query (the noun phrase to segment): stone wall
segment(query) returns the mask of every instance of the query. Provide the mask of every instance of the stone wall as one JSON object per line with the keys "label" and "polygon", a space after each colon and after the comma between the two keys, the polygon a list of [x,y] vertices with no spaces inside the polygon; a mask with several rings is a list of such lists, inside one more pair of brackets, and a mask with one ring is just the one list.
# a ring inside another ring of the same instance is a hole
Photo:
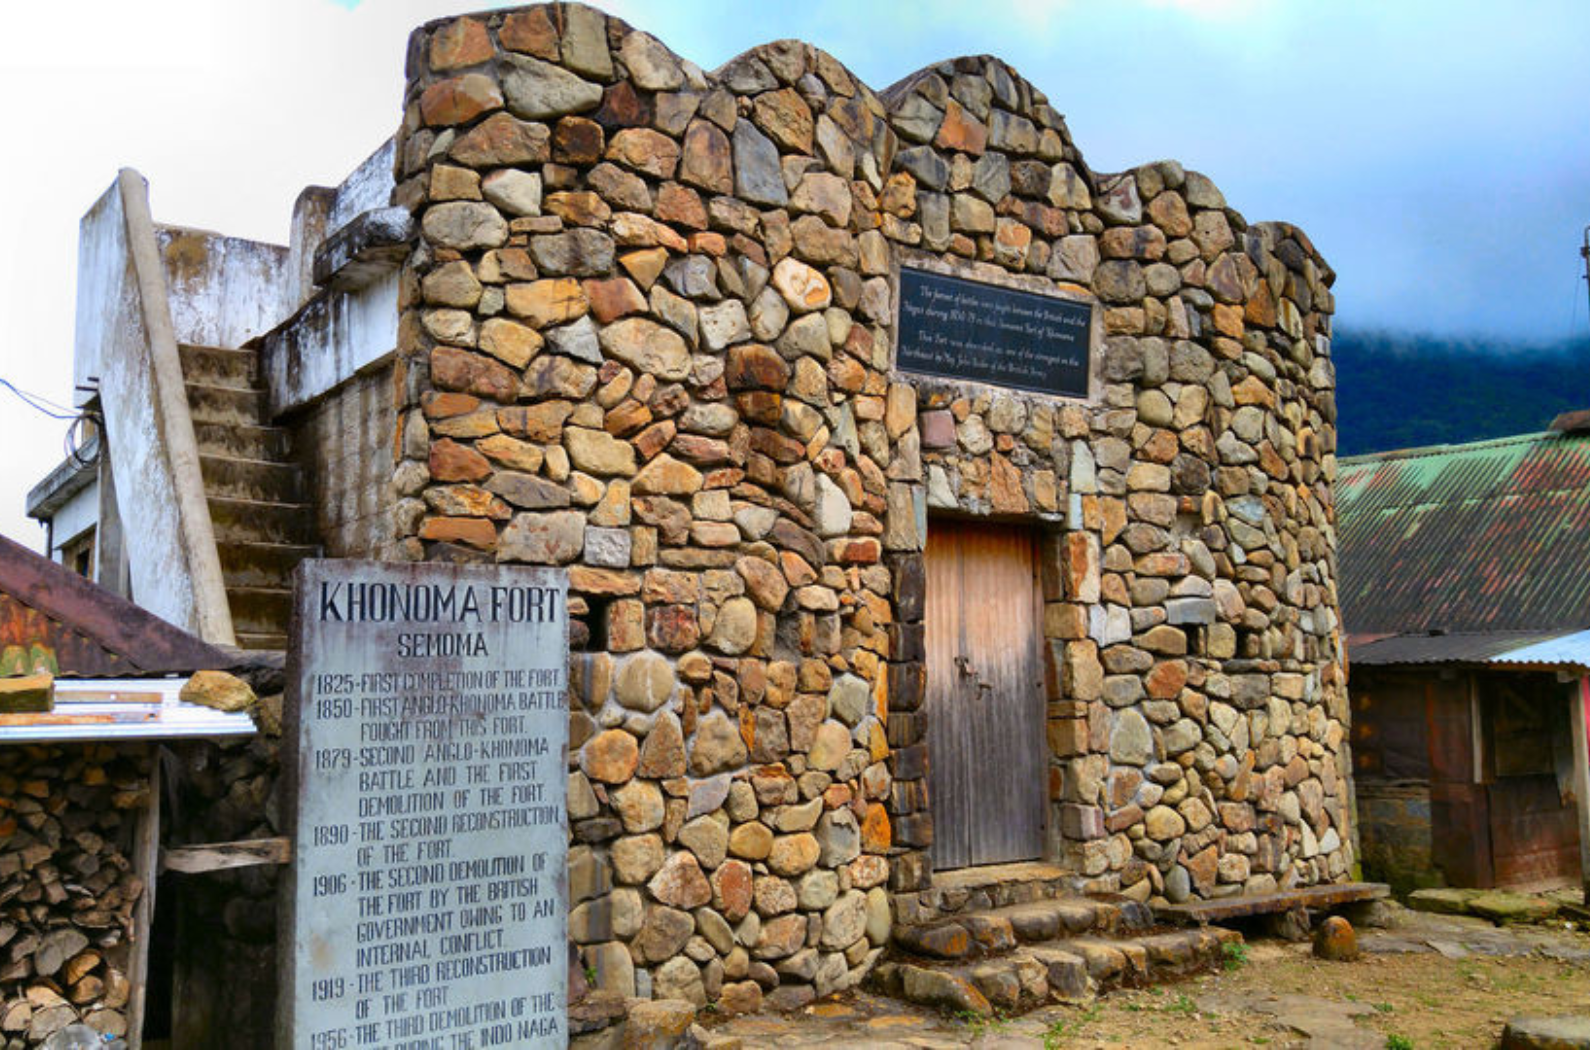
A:
{"label": "stone wall", "polygon": [[1434,860],[1432,846],[1431,795],[1429,782],[1358,779],[1357,784],[1357,806],[1363,865],[1365,876],[1390,883],[1398,894],[1417,888],[1445,884]]}
{"label": "stone wall", "polygon": [[[963,59],[918,73],[885,93],[901,149],[880,199],[880,225],[900,260],[988,280],[1081,295],[1098,302],[1105,335],[1097,368],[1103,394],[1092,405],[958,383],[915,380],[925,500],[930,510],[1051,521],[1043,556],[1052,810],[1049,824],[1052,855],[1085,877],[1084,888],[1179,900],[1339,878],[1351,867],[1345,733],[1348,715],[1332,582],[1333,373],[1328,356],[1331,272],[1298,229],[1279,224],[1248,225],[1207,178],[1165,161],[1113,176],[1091,173],[1043,96],[995,59]],[[892,737],[903,747],[925,738],[910,718]],[[921,813],[928,802],[918,791],[906,803]],[[916,454],[907,435],[896,452]]]}
{"label": "stone wall", "polygon": [[380,367],[355,376],[295,416],[290,423],[293,439],[293,458],[304,470],[317,518],[315,533],[321,540],[328,558],[377,557],[389,545],[392,531],[391,502],[385,495],[395,459],[392,437],[396,429],[391,390],[393,379],[391,367]]}
{"label": "stone wall", "polygon": [[[1344,696],[1332,581],[1333,377],[1328,357],[1331,272],[1297,229],[1245,223],[1207,179],[1166,161],[1110,177],[1090,171],[1045,97],[994,58],[963,59],[928,69],[878,96],[830,56],[796,41],[763,46],[707,75],[643,32],[572,3],[432,23],[413,34],[395,199],[414,210],[423,237],[402,278],[395,552],[404,557],[568,565],[577,625],[570,754],[572,936],[603,987],[744,1008],[794,1005],[861,979],[898,921],[915,921],[931,884],[930,728],[923,710],[923,545],[933,511],[1043,524],[1052,859],[1071,867],[1078,887],[1151,899],[1248,892],[1339,877],[1348,871]],[[899,266],[937,267],[1097,303],[1097,397],[1072,401],[899,374],[891,369]]]}
{"label": "stone wall", "polygon": [[14,745],[0,747],[0,1046],[13,1050],[39,1045],[54,1032],[79,1021],[114,1036],[126,1034],[134,911],[146,888],[135,870],[135,838],[139,819],[149,805],[150,746],[144,745]]}

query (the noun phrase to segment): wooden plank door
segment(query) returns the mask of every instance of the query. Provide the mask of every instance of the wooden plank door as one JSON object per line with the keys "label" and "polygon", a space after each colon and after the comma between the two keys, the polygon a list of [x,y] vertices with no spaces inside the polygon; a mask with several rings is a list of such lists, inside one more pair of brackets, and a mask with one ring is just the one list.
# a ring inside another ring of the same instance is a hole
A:
{"label": "wooden plank door", "polygon": [[1043,850],[1046,751],[1039,642],[1041,615],[1035,534],[1026,529],[935,519],[930,523],[925,559],[927,571],[926,635],[930,802],[934,820],[933,864],[936,870],[1037,859]]}

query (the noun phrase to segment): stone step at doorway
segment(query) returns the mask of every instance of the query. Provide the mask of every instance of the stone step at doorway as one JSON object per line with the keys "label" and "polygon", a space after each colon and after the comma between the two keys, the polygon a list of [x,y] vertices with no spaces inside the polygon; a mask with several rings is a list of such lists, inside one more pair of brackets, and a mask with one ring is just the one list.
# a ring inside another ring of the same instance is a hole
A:
{"label": "stone step at doorway", "polygon": [[880,967],[873,981],[884,992],[919,1004],[975,1013],[1019,1012],[1054,1002],[1081,1003],[1112,987],[1141,986],[1176,979],[1222,965],[1229,944],[1243,941],[1239,932],[1212,927],[1174,931],[1153,927],[1150,909],[1132,900],[1075,897],[1039,900],[961,913],[926,925],[896,931],[892,958]]}
{"label": "stone step at doorway", "polygon": [[285,649],[291,605],[291,574],[300,560],[320,554],[313,509],[307,499],[307,484],[302,469],[289,458],[290,444],[286,430],[269,425],[266,394],[261,384],[258,356],[254,350],[183,345],[179,348],[204,487],[238,646],[249,649]]}

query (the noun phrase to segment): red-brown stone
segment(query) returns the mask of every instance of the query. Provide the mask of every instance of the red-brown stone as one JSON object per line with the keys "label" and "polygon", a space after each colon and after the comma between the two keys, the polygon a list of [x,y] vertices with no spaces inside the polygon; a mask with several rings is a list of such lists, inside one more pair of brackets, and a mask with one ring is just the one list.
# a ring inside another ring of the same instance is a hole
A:
{"label": "red-brown stone", "polygon": [[860,539],[837,541],[835,550],[836,560],[842,564],[875,564],[881,559],[881,546],[877,538],[867,537]]}
{"label": "red-brown stone", "polygon": [[713,892],[713,905],[729,922],[738,922],[749,912],[753,899],[753,877],[751,867],[743,860],[731,859],[726,861],[715,870],[710,879]]}
{"label": "red-brown stone", "polygon": [[699,231],[690,235],[688,239],[689,250],[693,253],[704,254],[719,258],[728,252],[728,243],[721,234],[710,231]]}
{"label": "red-brown stone", "polygon": [[519,385],[514,373],[502,364],[478,354],[448,346],[437,346],[431,352],[430,359],[432,382],[440,388],[465,392],[505,403],[511,403],[517,397]]}
{"label": "red-brown stone", "polygon": [[479,399],[469,395],[447,392],[426,391],[422,396],[421,403],[423,411],[427,419],[443,419],[467,414],[477,409],[480,405]]}
{"label": "red-brown stone", "polygon": [[604,418],[604,429],[616,436],[627,436],[644,427],[653,420],[651,410],[645,405],[633,399],[627,399],[608,412]]}
{"label": "red-brown stone", "polygon": [[560,441],[564,422],[573,410],[573,405],[564,401],[550,401],[527,406],[516,406],[499,410],[498,415],[499,424],[508,433],[535,441],[546,442]]}
{"label": "red-brown stone", "polygon": [[420,538],[424,540],[461,543],[481,549],[492,549],[497,541],[497,532],[492,522],[484,518],[462,517],[427,517],[421,526]]}
{"label": "red-brown stone", "polygon": [[725,378],[730,390],[758,389],[782,391],[788,383],[790,374],[789,367],[777,353],[767,346],[756,344],[748,344],[730,348],[725,371]]}
{"label": "red-brown stone", "polygon": [[648,304],[637,287],[628,278],[617,277],[608,279],[590,279],[581,283],[591,311],[599,323],[605,324],[629,314],[646,310]]}
{"label": "red-brown stone", "polygon": [[678,426],[671,420],[663,420],[648,427],[637,435],[633,442],[639,455],[648,461],[654,457],[673,440]]}
{"label": "red-brown stone", "polygon": [[1349,922],[1341,916],[1331,916],[1324,921],[1315,932],[1313,943],[1313,956],[1330,961],[1355,961],[1359,956],[1359,949],[1355,931]]}
{"label": "red-brown stone", "polygon": [[681,180],[713,193],[726,194],[733,192],[733,183],[731,149],[728,137],[721,129],[707,121],[698,119],[692,122],[685,132],[679,176]]}
{"label": "red-brown stone", "polygon": [[545,125],[522,121],[506,113],[496,113],[454,141],[448,155],[459,163],[475,168],[519,165],[544,162],[550,158],[550,133]]}
{"label": "red-brown stone", "polygon": [[476,72],[434,83],[421,95],[420,108],[422,117],[428,126],[446,126],[465,123],[502,106],[503,98],[499,88],[491,78]]}
{"label": "red-brown stone", "polygon": [[882,854],[888,851],[892,843],[892,831],[886,808],[883,804],[875,802],[868,805],[866,813],[861,822],[861,845],[864,852]]}
{"label": "red-brown stone", "polygon": [[493,472],[489,461],[472,447],[445,438],[432,442],[429,450],[428,463],[432,481],[461,481],[466,482],[482,480]]}
{"label": "red-brown stone", "polygon": [[606,151],[607,158],[641,173],[664,179],[672,178],[679,161],[680,149],[673,139],[649,128],[625,128],[614,135]]}
{"label": "red-brown stone", "polygon": [[711,900],[712,892],[707,879],[702,873],[696,857],[688,851],[680,851],[671,855],[661,868],[648,883],[648,889],[654,898],[665,904],[683,909],[690,909],[707,904]]}
{"label": "red-brown stone", "polygon": [[605,148],[605,133],[601,125],[590,119],[578,116],[566,116],[559,121],[552,134],[553,159],[558,162],[572,164],[594,164],[600,160]]}
{"label": "red-brown stone", "polygon": [[1186,684],[1188,672],[1186,662],[1181,660],[1168,660],[1157,663],[1150,671],[1145,682],[1150,697],[1154,699],[1175,699]]}
{"label": "red-brown stone", "polygon": [[700,466],[712,466],[732,461],[732,453],[728,444],[721,440],[695,434],[678,434],[669,447],[671,452],[680,458]]}
{"label": "red-brown stone", "polygon": [[754,100],[754,121],[786,150],[802,154],[811,154],[814,125],[811,109],[794,88],[785,88],[780,90],[762,93]]}
{"label": "red-brown stone", "polygon": [[945,116],[934,144],[941,149],[957,150],[979,156],[987,146],[987,128],[968,113],[953,99],[946,104]]}
{"label": "red-brown stone", "polygon": [[609,130],[624,128],[644,127],[651,122],[653,106],[649,100],[638,95],[628,80],[622,80],[605,91],[602,104],[593,115],[596,121]]}
{"label": "red-brown stone", "polygon": [[708,224],[708,214],[697,192],[676,182],[667,182],[659,188],[656,200],[655,215],[658,220],[698,230],[705,230]]}
{"label": "red-brown stone", "polygon": [[581,767],[589,778],[607,783],[623,783],[632,777],[638,762],[639,747],[634,737],[621,729],[609,729],[599,734],[586,743],[581,756]]}
{"label": "red-brown stone", "polygon": [[735,399],[742,416],[746,421],[778,426],[781,420],[782,404],[782,394],[763,391],[754,391],[740,394]]}
{"label": "red-brown stone", "polygon": [[551,6],[541,6],[523,9],[507,15],[498,31],[498,38],[504,48],[552,61],[559,59],[558,34],[550,18]]}
{"label": "red-brown stone", "polygon": [[431,40],[429,60],[432,71],[441,72],[478,64],[492,57],[494,50],[485,26],[477,19],[465,17],[457,19],[437,30]]}
{"label": "red-brown stone", "polygon": [[647,610],[647,634],[650,645],[662,652],[681,653],[695,647],[700,639],[700,630],[694,607],[685,605],[660,605]]}
{"label": "red-brown stone", "polygon": [[1026,513],[1030,506],[1022,487],[1020,471],[1005,456],[993,455],[991,459],[990,495],[995,513]]}

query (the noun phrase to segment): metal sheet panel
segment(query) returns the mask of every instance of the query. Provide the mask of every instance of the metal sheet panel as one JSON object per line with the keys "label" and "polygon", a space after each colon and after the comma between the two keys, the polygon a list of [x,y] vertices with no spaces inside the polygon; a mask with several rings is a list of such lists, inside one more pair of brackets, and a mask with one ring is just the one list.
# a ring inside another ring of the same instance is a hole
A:
{"label": "metal sheet panel", "polygon": [[254,735],[257,727],[247,714],[222,712],[178,699],[187,678],[163,679],[101,679],[90,681],[57,680],[54,712],[26,717],[25,724],[0,726],[0,745],[22,743],[151,740],[194,738],[211,739]]}
{"label": "metal sheet panel", "polygon": [[87,676],[128,676],[142,674],[188,674],[201,669],[225,669],[238,664],[238,660],[145,610],[5,537],[0,537],[0,649],[14,644],[29,648],[36,643],[54,652],[60,673]]}
{"label": "metal sheet panel", "polygon": [[1590,625],[1590,436],[1546,433],[1472,444],[1426,448],[1344,460],[1336,488],[1339,542],[1339,593],[1346,630],[1356,633],[1539,631],[1578,629]]}
{"label": "metal sheet panel", "polygon": [[1574,804],[1563,804],[1554,775],[1538,775],[1503,778],[1488,786],[1490,826],[1496,886],[1523,886],[1567,883],[1579,878],[1579,843]]}
{"label": "metal sheet panel", "polygon": [[1358,666],[1375,666],[1409,664],[1486,663],[1551,641],[1561,636],[1562,632],[1504,632],[1481,633],[1385,635],[1373,636],[1349,635],[1347,640],[1352,664]]}

